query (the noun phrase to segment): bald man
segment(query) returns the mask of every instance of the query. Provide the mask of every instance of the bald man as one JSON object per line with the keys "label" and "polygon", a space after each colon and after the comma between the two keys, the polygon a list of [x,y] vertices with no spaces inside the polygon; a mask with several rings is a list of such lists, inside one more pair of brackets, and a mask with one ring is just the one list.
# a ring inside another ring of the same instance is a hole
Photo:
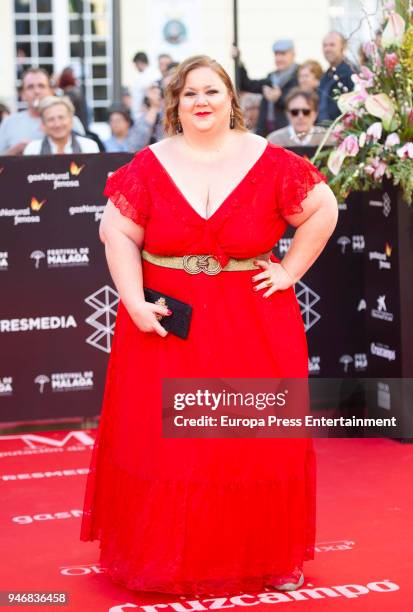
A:
{"label": "bald man", "polygon": [[336,89],[343,94],[354,89],[354,84],[351,77],[354,72],[352,67],[345,58],[346,41],[343,35],[338,32],[332,31],[327,34],[323,40],[323,50],[324,56],[329,64],[329,68],[324,74],[320,82],[319,89],[320,104],[319,109],[318,122],[323,121],[332,121],[339,116],[340,112],[334,98]]}

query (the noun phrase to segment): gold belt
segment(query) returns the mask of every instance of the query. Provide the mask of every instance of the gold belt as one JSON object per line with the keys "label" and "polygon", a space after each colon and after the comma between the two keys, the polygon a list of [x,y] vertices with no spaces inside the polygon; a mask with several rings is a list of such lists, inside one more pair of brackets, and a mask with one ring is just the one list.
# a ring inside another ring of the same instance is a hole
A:
{"label": "gold belt", "polygon": [[174,269],[182,269],[191,274],[197,274],[201,272],[210,275],[215,275],[222,271],[234,271],[259,270],[254,263],[257,259],[263,259],[268,261],[270,253],[268,253],[247,259],[238,259],[230,258],[226,265],[223,267],[215,256],[206,254],[198,255],[172,256],[167,256],[155,255],[142,249],[141,255],[143,259],[153,264]]}

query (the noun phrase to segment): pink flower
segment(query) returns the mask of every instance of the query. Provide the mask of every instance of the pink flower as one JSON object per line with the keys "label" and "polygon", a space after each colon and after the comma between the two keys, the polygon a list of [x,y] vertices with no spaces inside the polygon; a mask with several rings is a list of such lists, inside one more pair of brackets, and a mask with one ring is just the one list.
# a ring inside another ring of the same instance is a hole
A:
{"label": "pink flower", "polygon": [[330,154],[327,162],[327,166],[332,174],[336,176],[339,172],[346,155],[340,148],[332,150]]}
{"label": "pink flower", "polygon": [[364,42],[362,46],[362,49],[367,58],[370,58],[376,50],[376,45],[374,41],[369,40],[369,41]]}
{"label": "pink flower", "polygon": [[394,11],[395,7],[395,3],[394,0],[387,0],[384,4],[384,6],[385,10],[390,11]]}
{"label": "pink flower", "polygon": [[358,154],[359,150],[359,146],[357,137],[352,135],[348,135],[339,146],[338,149],[342,152],[347,156],[354,157]]}
{"label": "pink flower", "polygon": [[347,113],[343,119],[343,125],[346,129],[347,128],[351,127],[353,123],[356,118],[356,115],[353,113]]}
{"label": "pink flower", "polygon": [[366,99],[368,95],[364,88],[360,87],[359,89],[346,93],[342,94],[337,101],[337,105],[342,113],[349,113],[355,111]]}
{"label": "pink flower", "polygon": [[399,65],[399,60],[398,55],[394,52],[390,53],[386,53],[384,57],[384,64],[387,71],[389,75],[393,75],[396,66]]}
{"label": "pink flower", "polygon": [[379,70],[381,66],[381,59],[378,53],[377,46],[374,41],[368,41],[362,44],[362,48],[365,55],[368,59],[374,59],[374,65],[375,71]]}
{"label": "pink flower", "polygon": [[413,123],[413,107],[410,111],[409,116],[408,114],[408,118],[407,120],[409,125]]}
{"label": "pink flower", "polygon": [[374,173],[374,177],[376,180],[382,178],[384,175],[387,168],[387,164],[385,162],[381,161],[379,161],[377,165],[376,169]]}
{"label": "pink flower", "polygon": [[372,81],[371,82],[371,84],[373,84],[374,74],[367,66],[362,66],[361,69],[360,73],[364,80]]}
{"label": "pink flower", "polygon": [[359,143],[359,147],[362,148],[364,147],[366,142],[367,136],[366,132],[361,132],[359,136],[358,143]]}
{"label": "pink flower", "polygon": [[385,94],[381,93],[379,94],[371,95],[366,99],[364,104],[366,109],[369,114],[382,120],[383,127],[387,130],[389,130],[396,109],[391,99]]}
{"label": "pink flower", "polygon": [[383,177],[387,168],[387,164],[376,157],[371,160],[369,164],[365,166],[365,170],[366,174],[373,176],[374,180],[378,180]]}
{"label": "pink flower", "polygon": [[400,158],[405,159],[410,158],[408,159],[413,159],[413,142],[407,142],[407,143],[397,150],[397,154]]}
{"label": "pink flower", "polygon": [[332,136],[336,141],[340,140],[342,134],[344,130],[344,126],[340,123],[338,123],[334,128],[332,132]]}
{"label": "pink flower", "polygon": [[376,142],[381,139],[382,133],[382,123],[380,122],[376,122],[369,126],[367,130],[367,140],[370,141]]}
{"label": "pink flower", "polygon": [[[359,75],[353,74],[351,78],[360,91],[370,87],[374,84],[374,74],[366,66],[362,66]],[[365,92],[363,92],[366,96]]]}
{"label": "pink flower", "polygon": [[397,133],[393,132],[387,136],[385,143],[385,148],[389,148],[397,145],[400,144],[400,139]]}
{"label": "pink flower", "polygon": [[383,32],[382,37],[382,45],[383,49],[393,46],[401,46],[404,37],[405,27],[405,23],[402,17],[398,13],[391,11],[388,17],[388,20]]}

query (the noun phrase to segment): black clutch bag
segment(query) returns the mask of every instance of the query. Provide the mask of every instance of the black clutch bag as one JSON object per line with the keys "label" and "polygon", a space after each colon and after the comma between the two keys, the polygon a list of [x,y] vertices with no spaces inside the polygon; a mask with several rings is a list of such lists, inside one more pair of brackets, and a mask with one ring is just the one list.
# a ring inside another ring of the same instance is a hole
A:
{"label": "black clutch bag", "polygon": [[160,315],[156,315],[162,326],[169,332],[174,334],[182,339],[186,339],[188,335],[192,313],[192,306],[186,303],[159,292],[148,288],[144,288],[144,295],[146,301],[164,306],[168,308],[172,311],[172,315],[168,315],[160,318]]}

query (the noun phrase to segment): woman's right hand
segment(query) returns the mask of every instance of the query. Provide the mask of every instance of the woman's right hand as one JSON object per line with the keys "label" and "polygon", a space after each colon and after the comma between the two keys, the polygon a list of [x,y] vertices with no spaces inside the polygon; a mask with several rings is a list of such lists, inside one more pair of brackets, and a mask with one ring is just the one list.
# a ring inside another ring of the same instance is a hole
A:
{"label": "woman's right hand", "polygon": [[167,307],[149,302],[143,301],[137,304],[133,312],[130,313],[131,318],[140,331],[145,332],[156,332],[159,336],[163,337],[167,336],[168,333],[160,323],[156,317],[156,315],[169,316],[173,313]]}

